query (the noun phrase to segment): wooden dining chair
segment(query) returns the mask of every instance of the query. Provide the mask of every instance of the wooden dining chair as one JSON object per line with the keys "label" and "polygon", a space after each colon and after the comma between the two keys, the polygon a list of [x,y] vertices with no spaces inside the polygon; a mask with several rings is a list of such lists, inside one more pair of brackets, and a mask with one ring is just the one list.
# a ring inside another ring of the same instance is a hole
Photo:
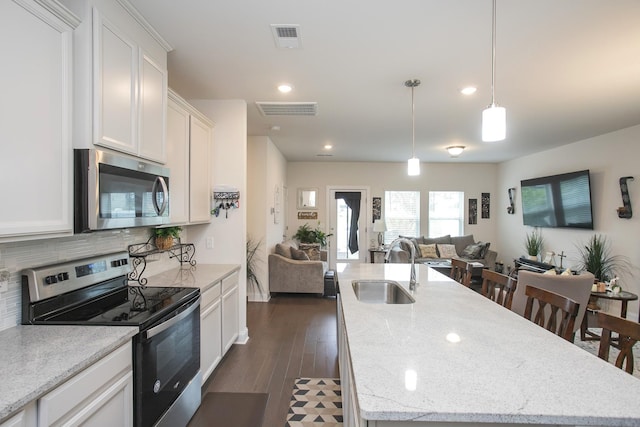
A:
{"label": "wooden dining chair", "polygon": [[[527,298],[524,317],[573,343],[574,326],[579,309],[579,304],[575,301],[567,297],[558,294],[554,292],[527,285],[525,289],[525,294]],[[533,318],[532,317],[534,309],[534,301],[537,301],[537,309]]]}
{"label": "wooden dining chair", "polygon": [[[614,346],[620,350],[620,352],[615,361],[615,366],[633,375],[634,367],[634,357],[632,349],[636,342],[640,341],[640,324],[626,319],[610,315],[602,312],[598,312],[598,325],[602,328],[602,332],[598,354],[598,356],[606,361],[609,361],[609,354],[610,346]],[[612,340],[612,332],[618,333],[618,338],[615,345]]]}
{"label": "wooden dining chair", "polygon": [[510,309],[517,284],[517,279],[488,269],[482,269],[482,285],[481,294],[486,297],[504,307]]}
{"label": "wooden dining chair", "polygon": [[459,259],[453,258],[451,260],[451,270],[450,277],[454,280],[462,284],[467,287],[470,287],[471,283],[472,273],[473,268],[471,264]]}

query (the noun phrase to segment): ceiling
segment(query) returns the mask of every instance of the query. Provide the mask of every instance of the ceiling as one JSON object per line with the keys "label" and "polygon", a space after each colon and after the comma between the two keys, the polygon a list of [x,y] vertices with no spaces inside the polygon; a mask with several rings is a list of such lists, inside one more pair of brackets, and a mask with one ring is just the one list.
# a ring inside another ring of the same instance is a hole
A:
{"label": "ceiling", "polygon": [[[169,85],[187,99],[244,99],[247,103],[248,135],[269,136],[288,161],[406,161],[412,154],[411,90],[403,84],[408,79],[418,78],[423,83],[415,89],[416,155],[424,162],[499,162],[640,124],[640,0],[498,0],[497,7],[495,101],[507,110],[507,139],[501,142],[485,143],[481,141],[481,112],[491,101],[491,0],[343,0],[130,0],[174,49],[169,54]],[[317,102],[317,116],[262,116],[255,102]],[[299,25],[300,49],[277,48],[270,24]],[[452,144],[468,147],[458,158],[451,158],[444,149]],[[478,87],[474,95],[464,96],[458,91],[469,84]],[[293,84],[293,91],[285,95],[277,91],[278,84]],[[326,143],[334,145],[331,151],[322,149]]]}

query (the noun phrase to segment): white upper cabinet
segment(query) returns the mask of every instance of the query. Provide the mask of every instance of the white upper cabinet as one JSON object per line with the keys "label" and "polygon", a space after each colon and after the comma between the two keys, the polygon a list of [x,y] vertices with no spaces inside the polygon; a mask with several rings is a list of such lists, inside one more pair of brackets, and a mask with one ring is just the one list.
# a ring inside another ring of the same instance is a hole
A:
{"label": "white upper cabinet", "polygon": [[75,72],[74,119],[73,144],[75,148],[92,148],[96,145],[159,163],[165,163],[166,159],[167,53],[171,48],[127,0],[87,0],[83,1],[60,0],[81,17],[82,22],[74,33]]}
{"label": "white upper cabinet", "polygon": [[0,28],[0,46],[3,60],[0,69],[0,80],[4,83],[0,100],[0,137],[1,143],[0,168],[3,178],[0,184],[3,206],[0,210],[0,241],[70,235],[73,229],[72,194],[73,177],[72,158],[72,32],[80,20],[57,2],[42,0],[0,1],[0,14],[2,21]]}
{"label": "white upper cabinet", "polygon": [[170,210],[171,224],[190,224],[210,222],[211,200],[211,176],[213,124],[203,115],[196,110],[177,94],[170,90],[167,114],[167,165],[171,170],[170,184],[171,194],[171,206]]}

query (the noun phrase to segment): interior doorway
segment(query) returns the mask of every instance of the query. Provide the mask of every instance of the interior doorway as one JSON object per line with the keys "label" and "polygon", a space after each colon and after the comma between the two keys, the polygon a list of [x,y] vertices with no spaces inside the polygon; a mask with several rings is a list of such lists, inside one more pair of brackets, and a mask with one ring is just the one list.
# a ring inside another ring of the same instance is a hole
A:
{"label": "interior doorway", "polygon": [[329,221],[328,228],[332,235],[329,239],[329,248],[328,259],[330,268],[335,269],[337,263],[355,263],[366,262],[368,254],[368,245],[367,241],[368,225],[370,223],[368,201],[368,189],[361,187],[329,187],[328,192]]}

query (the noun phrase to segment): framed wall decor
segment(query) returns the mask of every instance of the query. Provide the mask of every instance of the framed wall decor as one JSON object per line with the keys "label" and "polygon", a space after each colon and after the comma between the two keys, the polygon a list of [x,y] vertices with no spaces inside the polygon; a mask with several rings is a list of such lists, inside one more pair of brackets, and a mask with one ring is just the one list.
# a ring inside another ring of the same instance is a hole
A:
{"label": "framed wall decor", "polygon": [[297,217],[298,215],[298,219],[304,219],[317,220],[318,218],[318,212],[316,211],[312,212],[298,212]]}
{"label": "framed wall decor", "polygon": [[490,218],[490,193],[481,193],[481,218],[486,219]]}
{"label": "framed wall decor", "polygon": [[372,200],[372,215],[373,221],[381,219],[381,197],[373,197]]}
{"label": "framed wall decor", "polygon": [[297,198],[297,208],[300,209],[310,210],[311,209],[318,209],[318,188],[299,188]]}
{"label": "framed wall decor", "polygon": [[468,223],[471,225],[477,224],[477,199],[473,198],[475,199],[469,199],[468,210]]}

